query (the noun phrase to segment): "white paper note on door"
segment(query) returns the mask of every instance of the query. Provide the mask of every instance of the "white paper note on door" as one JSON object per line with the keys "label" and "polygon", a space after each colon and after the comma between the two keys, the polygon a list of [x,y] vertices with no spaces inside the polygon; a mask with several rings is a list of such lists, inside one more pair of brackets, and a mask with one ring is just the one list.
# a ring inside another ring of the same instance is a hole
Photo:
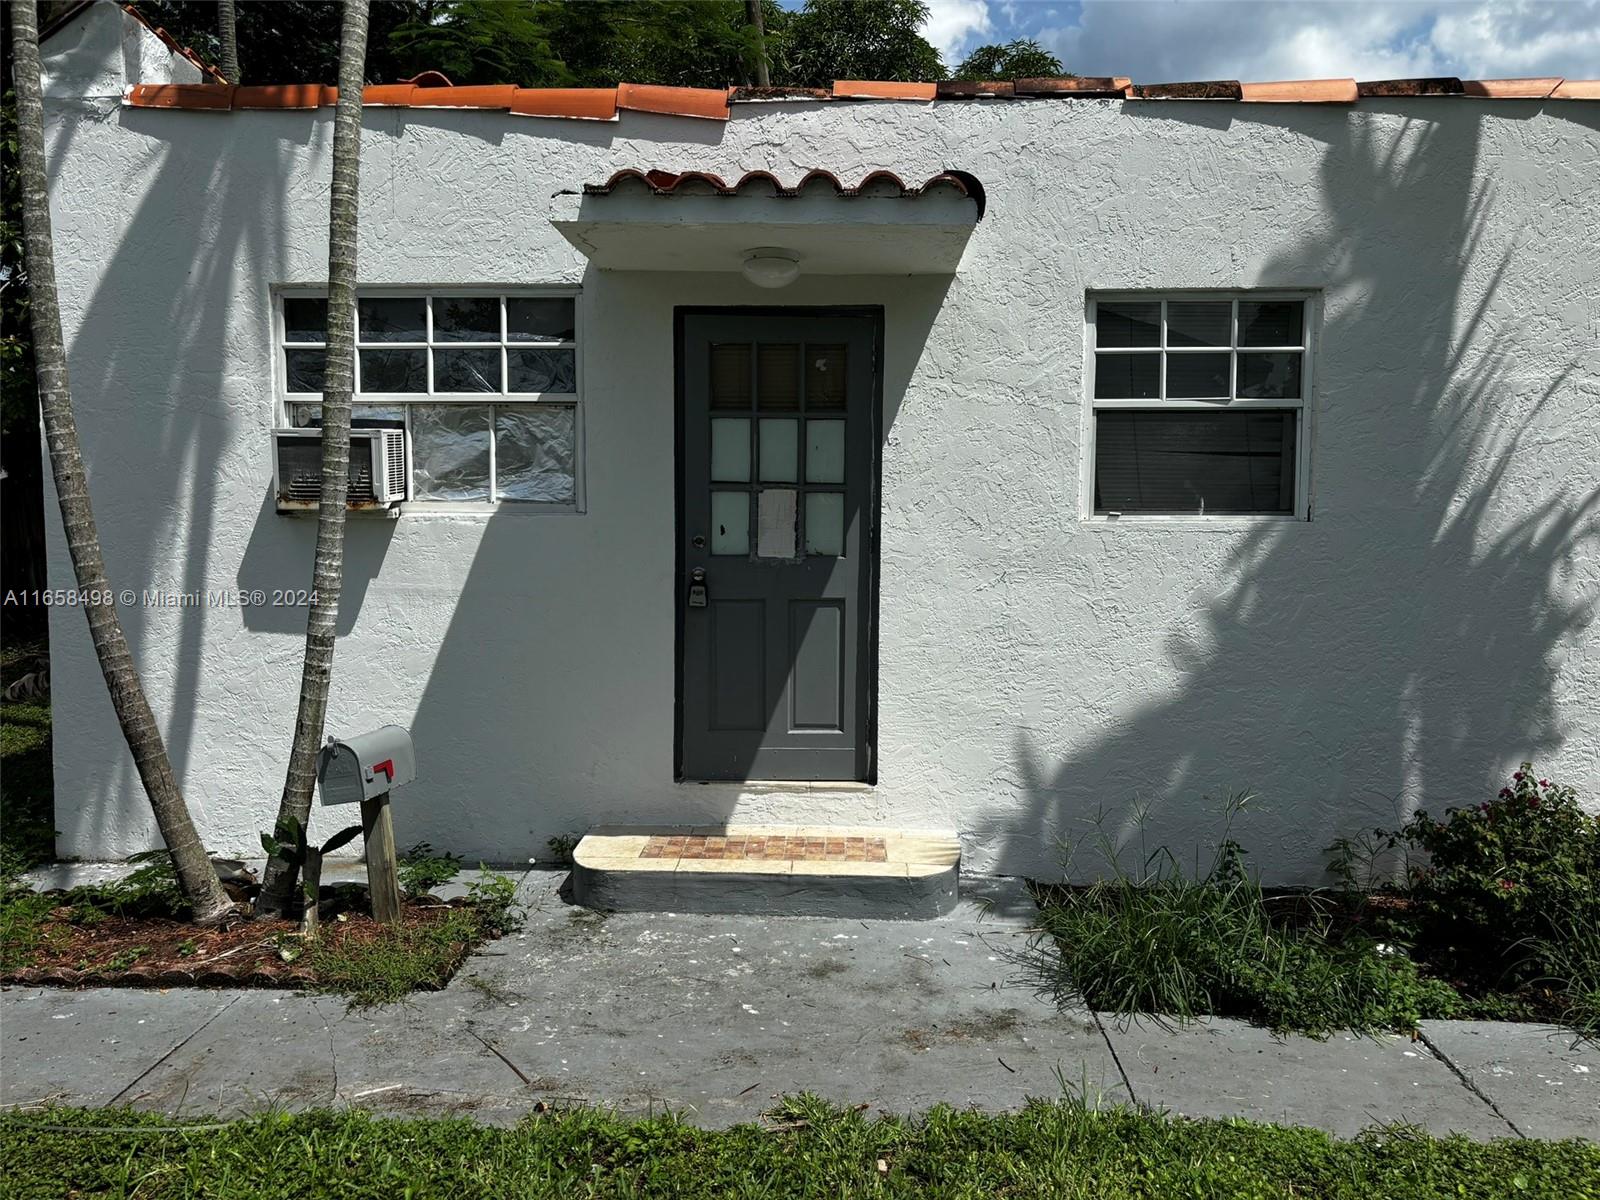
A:
{"label": "white paper note on door", "polygon": [[789,559],[795,557],[796,543],[796,489],[767,488],[760,491],[758,506],[758,539],[757,556],[761,558]]}

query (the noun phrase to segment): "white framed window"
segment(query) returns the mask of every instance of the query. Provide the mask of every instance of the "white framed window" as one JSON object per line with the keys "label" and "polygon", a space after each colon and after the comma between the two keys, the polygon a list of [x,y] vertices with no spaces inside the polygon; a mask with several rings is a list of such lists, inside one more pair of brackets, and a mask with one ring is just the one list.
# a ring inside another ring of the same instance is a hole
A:
{"label": "white framed window", "polygon": [[1313,293],[1256,292],[1091,293],[1087,305],[1089,422],[1087,471],[1088,513],[1097,520],[1147,517],[1162,519],[1240,516],[1304,519],[1308,516],[1308,431]]}
{"label": "white framed window", "polygon": [[[365,287],[358,290],[356,321],[357,356],[352,418],[354,427],[400,424],[406,429],[410,470],[407,507],[457,510],[500,506],[559,511],[581,510],[581,388],[579,375],[577,294],[571,289]],[[275,301],[278,394],[284,421],[295,428],[318,426],[326,349],[327,303],[322,289],[282,289]]]}

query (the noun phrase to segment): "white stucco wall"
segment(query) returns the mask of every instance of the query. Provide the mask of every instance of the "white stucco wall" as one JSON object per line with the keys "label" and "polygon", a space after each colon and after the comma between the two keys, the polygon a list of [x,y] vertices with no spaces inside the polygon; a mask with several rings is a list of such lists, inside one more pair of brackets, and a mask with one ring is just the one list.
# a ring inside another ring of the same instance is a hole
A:
{"label": "white stucco wall", "polygon": [[[1102,810],[1110,833],[1128,836],[1142,807],[1148,839],[1187,854],[1216,838],[1221,798],[1247,788],[1260,798],[1236,830],[1273,880],[1318,880],[1326,844],[1412,807],[1479,801],[1521,758],[1600,796],[1600,651],[1586,626],[1600,588],[1600,217],[1600,104],[1414,99],[1342,107],[1088,101],[738,105],[726,124],[632,113],[602,125],[472,112],[366,109],[361,186],[361,276],[373,284],[582,284],[585,514],[410,515],[352,524],[330,730],[394,721],[413,727],[421,779],[396,798],[397,837],[504,862],[542,852],[546,838],[604,821],[692,823],[722,817],[952,826],[974,871],[1058,873],[1057,847]],[[72,382],[111,579],[127,588],[305,587],[315,525],[272,512],[272,287],[324,278],[332,111],[217,114],[127,109],[110,98],[52,102],[47,133]],[[674,610],[673,309],[676,304],[882,304],[886,322],[878,784],[865,792],[764,792],[673,783]],[[1086,289],[1312,287],[1323,295],[1311,413],[1311,522],[1097,523],[1082,518]],[[627,166],[856,176],[883,166],[914,180],[957,166],[985,181],[989,204],[955,279],[804,278],[781,294],[756,290],[735,275],[592,272],[547,223],[549,197]],[[303,611],[126,608],[123,617],[191,804],[214,851],[251,852],[277,805],[298,690]],[[150,846],[155,835],[77,612],[52,621],[57,811],[62,854],[113,857]],[[51,525],[51,582],[72,579],[58,525]]]}

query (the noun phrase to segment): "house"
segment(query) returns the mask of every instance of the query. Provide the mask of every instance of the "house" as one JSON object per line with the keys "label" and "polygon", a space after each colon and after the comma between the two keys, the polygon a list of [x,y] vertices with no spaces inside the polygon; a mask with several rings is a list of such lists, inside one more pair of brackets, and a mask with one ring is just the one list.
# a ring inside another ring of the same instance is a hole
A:
{"label": "house", "polygon": [[[605,825],[925,828],[958,835],[965,871],[1049,876],[1092,821],[1120,845],[1167,845],[1184,861],[1218,838],[1227,797],[1253,794],[1234,830],[1270,881],[1318,882],[1333,838],[1488,796],[1520,759],[1600,796],[1600,523],[1600,82],[1555,79],[1163,84],[1078,78],[991,85],[839,82],[830,91],[461,87],[427,76],[366,89],[361,174],[358,421],[372,456],[397,428],[396,504],[375,498],[350,520],[329,733],[397,722],[413,730],[420,778],[394,804],[398,837],[493,861],[526,861],[554,837]],[[111,579],[184,790],[213,851],[249,854],[278,802],[297,695],[315,526],[281,469],[294,429],[315,429],[324,333],[332,89],[224,86],[112,3],[77,11],[45,44],[52,197],[73,392]],[[61,854],[103,859],[146,849],[155,835],[77,611],[54,613],[55,765]],[[72,579],[59,528],[52,527],[51,582]]]}

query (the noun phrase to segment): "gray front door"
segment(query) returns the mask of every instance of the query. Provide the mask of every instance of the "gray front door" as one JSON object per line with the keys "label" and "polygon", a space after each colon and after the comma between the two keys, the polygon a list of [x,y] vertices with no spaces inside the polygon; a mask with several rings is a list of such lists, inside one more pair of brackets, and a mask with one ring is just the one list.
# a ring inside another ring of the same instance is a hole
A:
{"label": "gray front door", "polygon": [[873,562],[876,523],[877,323],[873,317],[774,310],[769,313],[686,313],[680,322],[680,594],[681,776],[699,780],[867,780],[872,769],[869,735]]}

